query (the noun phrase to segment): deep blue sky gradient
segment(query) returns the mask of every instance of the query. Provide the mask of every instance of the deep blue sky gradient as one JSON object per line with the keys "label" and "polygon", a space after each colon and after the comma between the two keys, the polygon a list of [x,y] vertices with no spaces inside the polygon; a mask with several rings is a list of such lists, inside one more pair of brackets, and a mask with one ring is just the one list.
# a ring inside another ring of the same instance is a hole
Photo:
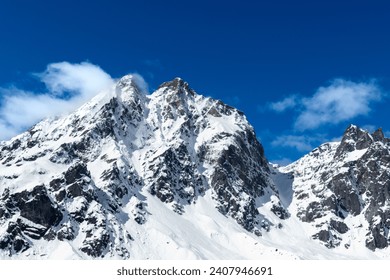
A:
{"label": "deep blue sky gradient", "polygon": [[[310,96],[321,86],[326,86],[331,79],[342,78],[357,82],[375,79],[384,92],[390,91],[390,2],[386,1],[221,1],[121,1],[117,0],[73,1],[34,1],[2,0],[0,6],[0,87],[7,87],[12,85],[26,89],[35,89],[42,85],[37,84],[30,73],[43,71],[48,63],[63,61],[75,63],[87,61],[98,65],[113,77],[119,77],[130,72],[137,72],[143,76],[152,89],[165,81],[180,75],[199,93],[217,98],[244,111],[265,147],[267,157],[272,160],[295,159],[304,153],[291,148],[274,146],[270,143],[279,135],[296,133],[292,129],[297,112],[277,114],[266,109],[268,103],[277,101],[291,94]],[[328,125],[305,133],[319,135],[328,140],[341,135],[348,124],[381,126],[386,131],[390,131],[388,99],[374,105],[370,116],[363,116],[335,125]]]}

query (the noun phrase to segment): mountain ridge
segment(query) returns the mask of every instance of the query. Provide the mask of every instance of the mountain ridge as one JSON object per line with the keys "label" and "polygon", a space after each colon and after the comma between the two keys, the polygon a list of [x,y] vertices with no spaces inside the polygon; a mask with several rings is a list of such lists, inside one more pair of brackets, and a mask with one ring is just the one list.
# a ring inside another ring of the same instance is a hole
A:
{"label": "mountain ridge", "polygon": [[[368,168],[365,163],[380,159],[382,167],[388,168],[389,141],[380,129],[371,135],[352,125],[347,129],[341,142],[324,144],[301,159],[286,167],[270,166],[265,156],[264,149],[243,113],[221,101],[199,95],[180,77],[164,83],[149,95],[131,74],[117,80],[113,87],[98,95],[69,115],[42,121],[24,133],[0,144],[0,258],[96,258],[143,259],[188,258],[192,259],[239,258],[318,258],[319,254],[327,258],[382,258],[388,256],[388,210],[380,212],[374,202],[387,203],[388,170],[379,171],[379,175]],[[369,181],[381,175],[385,183],[373,186]],[[364,193],[377,193],[368,198],[356,191],[356,180]],[[300,248],[308,243],[315,249],[307,251]],[[357,175],[351,176],[345,173],[346,166]],[[357,224],[360,218],[363,222],[364,231]],[[307,182],[314,182],[314,187]]]}
{"label": "mountain ridge", "polygon": [[[313,222],[321,229],[313,237],[322,241],[326,246],[331,247],[339,246],[343,241],[351,228],[366,227],[365,237],[361,236],[367,247],[372,250],[388,247],[388,218],[389,212],[388,201],[390,181],[389,170],[389,139],[385,138],[381,129],[377,130],[372,134],[354,125],[350,125],[346,130],[340,142],[326,143],[294,163],[281,169],[286,172],[293,172],[296,180],[295,199],[305,201],[297,204],[301,206],[297,214],[303,222]],[[347,241],[344,246],[350,246],[351,237],[347,237]],[[317,225],[314,220],[321,221]],[[350,222],[348,227],[345,221]]]}
{"label": "mountain ridge", "polygon": [[[262,146],[257,140],[253,130],[241,112],[218,101],[198,95],[182,79],[176,79],[163,85],[151,95],[145,95],[134,82],[131,76],[126,76],[118,81],[114,89],[97,97],[71,114],[62,118],[42,121],[27,132],[4,144],[1,148],[0,160],[5,167],[1,179],[3,210],[3,233],[0,248],[12,254],[29,250],[33,243],[32,239],[66,240],[71,243],[78,239],[84,240],[77,250],[94,258],[107,254],[128,258],[132,239],[123,225],[122,208],[130,204],[134,207],[124,214],[141,224],[147,220],[147,205],[142,192],[146,190],[179,214],[184,213],[184,206],[192,204],[209,189],[213,190],[213,202],[220,213],[231,217],[247,230],[261,236],[261,227],[268,227],[266,219],[258,213],[256,198],[268,193],[278,194],[269,182],[268,167]],[[43,210],[56,214],[42,221]],[[31,203],[26,202],[27,197],[34,197]],[[11,220],[17,231],[10,229]]]}

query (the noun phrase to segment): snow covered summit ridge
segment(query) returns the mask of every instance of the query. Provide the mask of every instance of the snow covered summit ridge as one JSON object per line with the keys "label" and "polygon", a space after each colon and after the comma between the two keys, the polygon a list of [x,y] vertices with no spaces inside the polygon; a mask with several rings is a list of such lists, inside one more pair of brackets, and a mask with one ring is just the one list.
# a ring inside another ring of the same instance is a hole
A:
{"label": "snow covered summit ridge", "polygon": [[[0,145],[0,251],[9,256],[46,254],[51,255],[60,253],[51,251],[54,245],[72,252],[71,256],[83,258],[94,257],[129,258],[143,257],[136,249],[143,242],[152,242],[147,250],[158,258],[161,253],[154,248],[154,240],[144,238],[151,226],[158,236],[165,236],[167,224],[154,227],[156,213],[166,209],[177,219],[186,219],[194,206],[205,199],[217,217],[227,217],[244,231],[259,236],[273,225],[258,209],[267,201],[272,214],[278,219],[284,219],[288,214],[279,201],[277,191],[269,175],[269,169],[262,146],[258,141],[252,128],[242,113],[220,101],[196,94],[187,83],[178,78],[163,84],[152,94],[146,94],[144,85],[129,75],[120,79],[111,91],[101,93],[70,115],[55,119],[48,119],[39,123],[26,132]],[[204,258],[205,250],[201,242],[193,249],[184,249],[188,253],[203,252],[195,257]]]}

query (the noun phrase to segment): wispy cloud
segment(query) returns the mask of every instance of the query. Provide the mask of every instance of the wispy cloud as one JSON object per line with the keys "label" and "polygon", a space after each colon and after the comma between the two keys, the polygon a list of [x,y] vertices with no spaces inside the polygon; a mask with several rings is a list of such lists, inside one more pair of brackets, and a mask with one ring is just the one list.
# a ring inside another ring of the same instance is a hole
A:
{"label": "wispy cloud", "polygon": [[[286,149],[293,150],[303,153],[308,152],[322,143],[331,141],[332,142],[341,140],[341,136],[335,137],[329,132],[325,132],[332,126],[348,122],[352,122],[356,117],[365,116],[369,116],[373,109],[375,104],[384,100],[388,96],[378,85],[375,80],[371,80],[364,82],[357,82],[341,79],[335,79],[326,86],[320,87],[310,96],[304,97],[297,94],[291,95],[262,107],[258,111],[262,113],[272,111],[278,113],[288,112],[295,117],[290,118],[291,122],[290,127],[278,136],[273,138],[269,143],[274,150]],[[377,129],[374,125],[368,124],[362,127],[371,132]],[[390,131],[386,131],[385,135],[390,135]],[[282,163],[284,157],[280,157]]]}
{"label": "wispy cloud", "polygon": [[19,131],[17,130],[12,126],[0,119],[0,140],[8,139],[16,135]]}
{"label": "wispy cloud", "polygon": [[[382,101],[387,96],[382,91],[374,80],[363,82],[357,82],[341,79],[335,79],[326,86],[320,87],[316,90],[312,96],[304,97],[296,94],[288,96],[281,100],[267,104],[266,109],[279,113],[289,110],[293,112],[296,118],[292,118],[291,127],[288,132],[283,135],[277,137],[270,143],[274,147],[281,147],[294,149],[300,152],[307,152],[313,149],[317,145],[326,141],[337,141],[341,139],[324,134],[320,135],[317,131],[325,125],[336,125],[348,121],[352,121],[355,117],[368,115],[372,110],[374,103]],[[363,128],[372,131],[376,129],[373,125],[367,125]],[[309,136],[301,134],[308,130],[312,130]],[[264,109],[258,111],[264,113]]]}
{"label": "wispy cloud", "polygon": [[304,97],[297,95],[290,95],[279,101],[268,104],[268,108],[278,113],[284,112],[287,110],[294,110],[297,116],[293,124],[293,128],[298,131],[302,131],[316,129],[324,125],[334,125],[342,122],[351,120],[356,117],[369,114],[374,103],[382,100],[383,94],[375,81],[361,82],[354,82],[342,79],[335,79],[327,86],[321,87],[310,97]]}
{"label": "wispy cloud", "polygon": [[382,94],[376,83],[372,81],[367,83],[357,83],[340,79],[336,79],[328,87],[320,87],[312,97],[303,99],[302,102],[304,108],[296,120],[294,127],[298,130],[302,131],[310,129],[315,129],[325,124],[337,124],[344,121],[350,120],[358,116],[367,115],[371,110],[371,106],[373,103],[382,99]]}
{"label": "wispy cloud", "polygon": [[149,86],[147,82],[145,80],[140,74],[136,73],[132,73],[131,75],[132,77],[132,81],[134,81],[138,88],[145,94],[149,94]]}
{"label": "wispy cloud", "polygon": [[296,95],[293,95],[289,96],[280,101],[274,102],[269,104],[269,108],[274,111],[279,112],[283,112],[289,109],[291,109],[297,106],[300,102],[300,100],[298,96]]}
{"label": "wispy cloud", "polygon": [[6,140],[16,135],[37,122],[44,118],[61,114],[72,111],[101,91],[110,87],[114,82],[112,78],[99,67],[90,63],[85,62],[78,64],[73,64],[66,62],[49,64],[44,72],[36,75],[46,86],[49,92],[45,93],[36,93],[14,88],[0,89],[1,92],[4,97],[0,109],[0,140]]}
{"label": "wispy cloud", "polygon": [[298,135],[291,134],[287,135],[282,135],[275,138],[271,143],[272,146],[275,147],[293,148],[301,152],[306,152],[310,151],[320,142],[324,141],[323,137],[318,136],[314,136]]}

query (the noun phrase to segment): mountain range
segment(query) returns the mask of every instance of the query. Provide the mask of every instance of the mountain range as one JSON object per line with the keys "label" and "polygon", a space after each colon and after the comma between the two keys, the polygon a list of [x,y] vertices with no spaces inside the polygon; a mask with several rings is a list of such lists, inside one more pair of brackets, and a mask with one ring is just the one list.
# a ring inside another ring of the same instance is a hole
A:
{"label": "mountain range", "polygon": [[374,259],[389,258],[390,199],[390,141],[379,128],[372,134],[354,125],[348,126],[340,142],[324,143],[297,161],[283,167],[268,162],[264,150],[253,129],[242,112],[217,100],[197,94],[186,82],[179,78],[164,83],[152,94],[145,93],[131,74],[117,81],[113,87],[101,93],[69,115],[43,120],[24,133],[0,144],[0,259],[208,259]]}

